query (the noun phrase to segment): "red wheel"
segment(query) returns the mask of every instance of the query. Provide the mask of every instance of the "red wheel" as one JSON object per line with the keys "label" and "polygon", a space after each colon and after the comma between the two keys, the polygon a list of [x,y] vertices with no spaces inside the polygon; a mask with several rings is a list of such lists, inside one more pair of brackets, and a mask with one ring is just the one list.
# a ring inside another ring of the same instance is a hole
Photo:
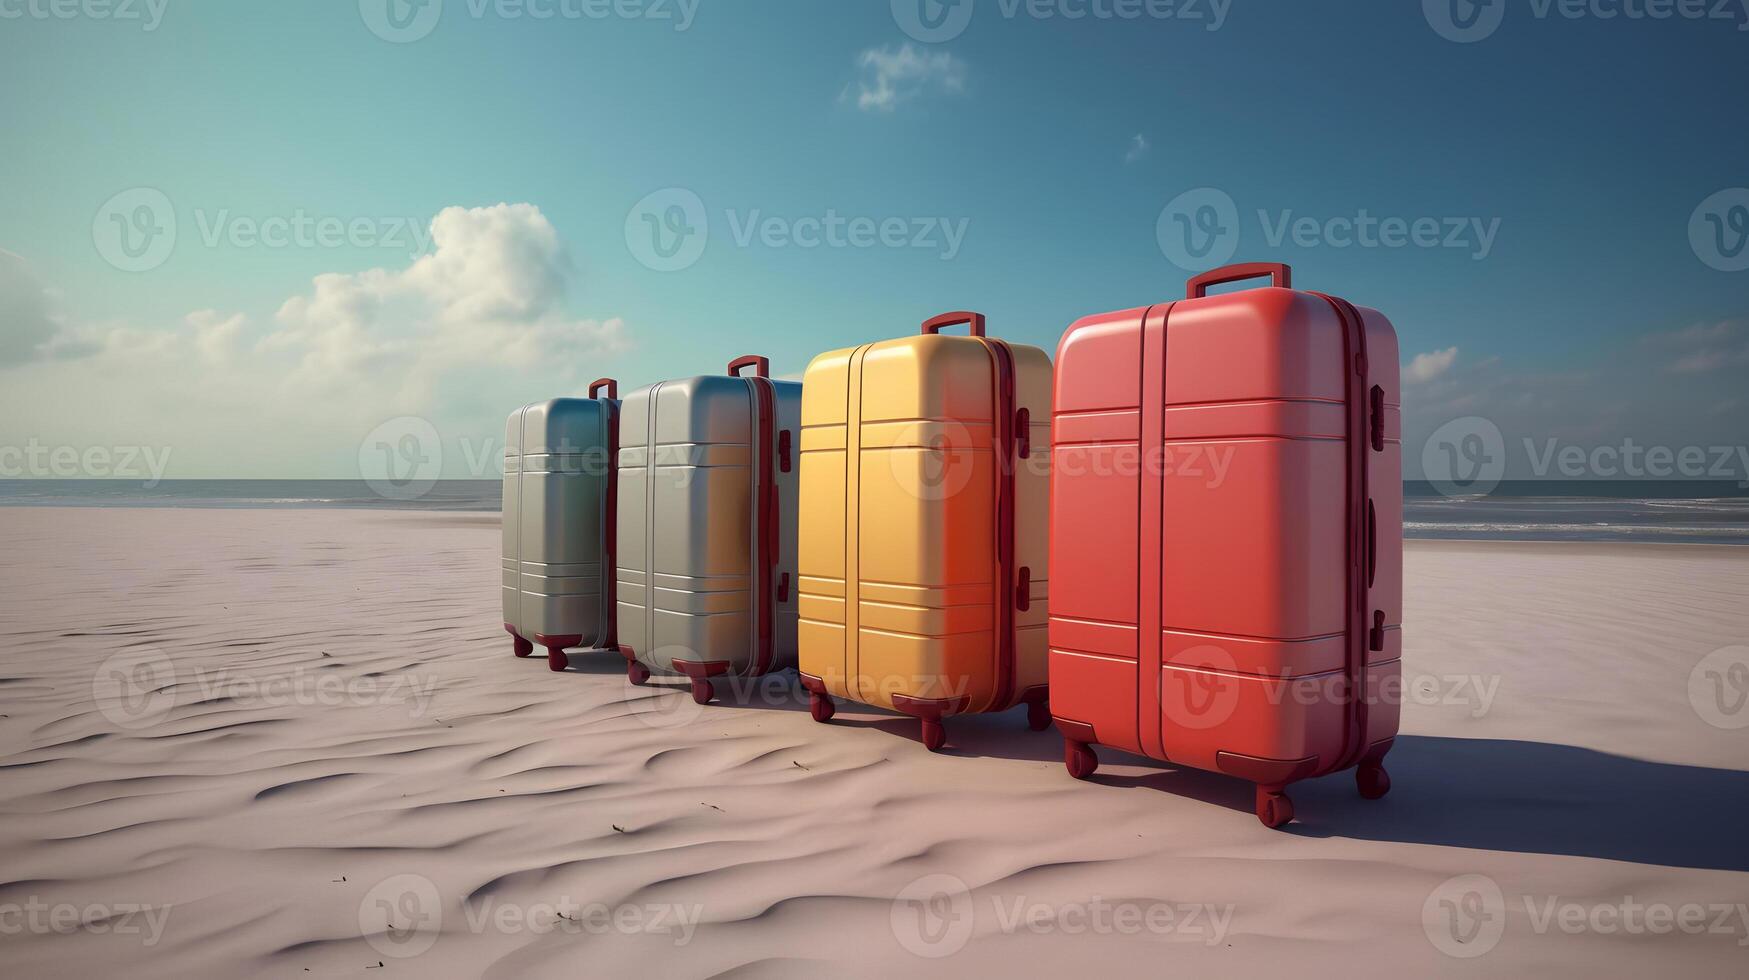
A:
{"label": "red wheel", "polygon": [[921,740],[923,744],[929,751],[934,752],[939,750],[945,745],[945,729],[942,720],[925,718],[921,720]]}
{"label": "red wheel", "polygon": [[1048,701],[1043,700],[1029,702],[1027,714],[1028,726],[1030,730],[1036,732],[1045,730],[1051,725],[1052,719]]}
{"label": "red wheel", "polygon": [[1072,777],[1083,780],[1088,778],[1096,771],[1098,764],[1097,756],[1090,745],[1072,740],[1065,740],[1065,766]]}
{"label": "red wheel", "polygon": [[557,672],[562,672],[567,670],[569,666],[569,660],[563,649],[549,648],[547,661],[550,670]]}
{"label": "red wheel", "polygon": [[817,692],[810,692],[810,713],[815,721],[822,724],[829,722],[835,713],[835,704],[829,695]]}
{"label": "red wheel", "polygon": [[646,685],[650,680],[651,672],[644,664],[630,659],[627,663],[627,676],[631,684],[639,686]]}
{"label": "red wheel", "polygon": [[1256,798],[1256,812],[1259,819],[1267,828],[1276,829],[1290,822],[1294,816],[1294,807],[1290,798],[1282,793],[1269,791],[1259,786]]}
{"label": "red wheel", "polygon": [[519,658],[526,658],[532,655],[534,648],[532,641],[518,635],[513,635],[513,647],[514,655]]}
{"label": "red wheel", "polygon": [[708,678],[691,678],[691,694],[694,701],[701,705],[708,704],[715,696],[714,686]]}
{"label": "red wheel", "polygon": [[1357,787],[1363,799],[1374,800],[1380,799],[1388,793],[1391,787],[1390,777],[1385,769],[1378,765],[1363,765],[1356,770]]}

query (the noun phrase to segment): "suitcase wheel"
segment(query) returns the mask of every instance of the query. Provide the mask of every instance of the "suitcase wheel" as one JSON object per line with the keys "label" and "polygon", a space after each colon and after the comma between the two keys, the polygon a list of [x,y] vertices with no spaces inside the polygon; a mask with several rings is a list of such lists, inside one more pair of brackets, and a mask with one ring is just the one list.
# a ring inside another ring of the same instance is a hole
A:
{"label": "suitcase wheel", "polygon": [[557,672],[562,672],[567,670],[569,666],[569,658],[562,649],[549,648],[547,661],[550,670]]}
{"label": "suitcase wheel", "polygon": [[627,677],[631,684],[639,686],[647,685],[652,675],[648,667],[636,660],[627,660]]}
{"label": "suitcase wheel", "polygon": [[534,648],[534,644],[529,640],[521,636],[513,634],[513,647],[514,655],[519,658],[526,658],[532,655]]}
{"label": "suitcase wheel", "polygon": [[1088,744],[1065,739],[1065,765],[1070,775],[1077,779],[1087,779],[1097,770],[1098,760],[1093,748]]}
{"label": "suitcase wheel", "polygon": [[818,692],[810,691],[810,713],[815,721],[822,724],[829,722],[835,713],[835,704],[829,695]]}
{"label": "suitcase wheel", "polygon": [[1036,732],[1043,731],[1050,726],[1052,719],[1048,701],[1044,700],[1037,700],[1028,703],[1027,718],[1029,730]]}
{"label": "suitcase wheel", "polygon": [[945,744],[945,729],[941,719],[923,718],[921,722],[921,742],[929,751],[934,752],[940,750]]}
{"label": "suitcase wheel", "polygon": [[1359,792],[1364,799],[1371,800],[1380,799],[1388,793],[1391,787],[1390,777],[1385,769],[1379,765],[1363,765],[1356,769],[1356,779]]}
{"label": "suitcase wheel", "polygon": [[1256,792],[1256,813],[1262,824],[1272,829],[1278,828],[1290,822],[1294,817],[1294,807],[1290,798],[1284,793],[1269,790],[1262,786],[1258,786]]}
{"label": "suitcase wheel", "polygon": [[707,678],[693,677],[691,681],[691,695],[694,701],[701,705],[707,704],[714,699],[716,693],[712,682]]}

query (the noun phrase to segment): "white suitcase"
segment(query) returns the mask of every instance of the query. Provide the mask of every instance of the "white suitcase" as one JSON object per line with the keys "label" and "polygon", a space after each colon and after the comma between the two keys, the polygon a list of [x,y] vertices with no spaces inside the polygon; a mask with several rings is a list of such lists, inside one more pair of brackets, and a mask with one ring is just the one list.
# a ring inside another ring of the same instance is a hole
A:
{"label": "white suitcase", "polygon": [[502,522],[502,603],[505,629],[513,635],[515,655],[527,658],[537,645],[547,648],[549,668],[560,672],[569,666],[566,648],[617,649],[615,609],[606,586],[614,573],[614,474],[619,414],[616,381],[603,378],[590,386],[588,399],[560,399],[529,405],[512,413],[507,423]]}
{"label": "white suitcase", "polygon": [[797,638],[795,574],[801,383],[770,380],[768,359],[749,355],[731,363],[725,375],[663,382],[627,395],[622,405],[618,479],[616,595],[619,639],[632,683],[646,683],[652,671],[689,676],[694,699],[705,704],[715,695],[712,677],[758,675],[795,665]]}

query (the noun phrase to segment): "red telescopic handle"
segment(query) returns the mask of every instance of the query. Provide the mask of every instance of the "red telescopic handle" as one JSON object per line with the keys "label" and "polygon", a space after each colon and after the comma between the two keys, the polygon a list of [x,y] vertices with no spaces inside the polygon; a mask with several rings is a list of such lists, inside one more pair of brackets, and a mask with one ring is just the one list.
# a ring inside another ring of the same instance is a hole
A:
{"label": "red telescopic handle", "polygon": [[925,335],[938,334],[943,328],[965,324],[969,325],[971,337],[986,337],[986,317],[980,313],[965,311],[958,311],[941,314],[922,323],[921,332]]}
{"label": "red telescopic handle", "polygon": [[601,378],[591,384],[588,389],[588,397],[593,398],[599,397],[598,392],[604,387],[607,391],[607,399],[618,400],[618,393],[617,380],[610,378]]}
{"label": "red telescopic handle", "polygon": [[743,369],[750,367],[755,368],[755,376],[762,378],[769,378],[769,360],[766,356],[754,355],[745,355],[730,362],[727,368],[727,372],[730,376],[741,377]]}
{"label": "red telescopic handle", "polygon": [[1272,285],[1282,288],[1291,288],[1291,267],[1280,263],[1246,263],[1227,266],[1208,271],[1188,280],[1187,297],[1191,299],[1201,298],[1207,295],[1207,289],[1212,286],[1257,278],[1267,277],[1272,279]]}

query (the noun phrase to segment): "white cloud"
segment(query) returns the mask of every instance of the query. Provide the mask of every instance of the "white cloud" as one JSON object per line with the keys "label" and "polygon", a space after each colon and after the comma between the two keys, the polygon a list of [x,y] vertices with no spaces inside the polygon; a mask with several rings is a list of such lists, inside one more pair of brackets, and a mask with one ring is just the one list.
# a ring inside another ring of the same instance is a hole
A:
{"label": "white cloud", "polygon": [[1749,343],[1742,340],[1738,323],[1728,320],[1712,324],[1699,324],[1678,330],[1651,334],[1646,339],[1648,343],[1675,353],[1675,358],[1665,365],[1664,371],[1674,374],[1705,374],[1729,367],[1749,364]]}
{"label": "white cloud", "polygon": [[560,308],[571,274],[571,263],[553,227],[535,206],[503,204],[488,208],[447,208],[431,224],[434,250],[403,270],[372,269],[361,273],[318,275],[309,293],[288,299],[276,315],[282,329],[267,338],[264,346],[297,352],[300,371],[311,383],[398,367],[418,381],[451,369],[488,364],[529,370],[547,358],[559,363],[619,352],[626,346],[622,322],[573,319]]}
{"label": "white cloud", "polygon": [[49,355],[51,347],[63,333],[63,321],[54,311],[50,293],[22,258],[0,248],[0,368],[40,359]]}
{"label": "white cloud", "polygon": [[1132,138],[1124,157],[1124,163],[1129,164],[1135,163],[1146,156],[1152,146],[1141,133],[1137,133]]}
{"label": "white cloud", "polygon": [[1684,353],[1679,337],[1699,349],[1734,332],[1710,326],[1606,341],[1582,351],[1570,348],[1543,359],[1461,356],[1433,380],[1405,387],[1403,420],[1405,469],[1409,478],[1419,478],[1429,436],[1444,423],[1467,416],[1482,416],[1497,425],[1505,435],[1509,479],[1537,477],[1527,446],[1546,447],[1549,441],[1582,447],[1619,446],[1629,437],[1639,446],[1700,447],[1744,445],[1749,436],[1749,416],[1741,412],[1741,392],[1749,388],[1749,358],[1733,363],[1694,362],[1715,369],[1679,374],[1659,365]]}
{"label": "white cloud", "polygon": [[1420,384],[1432,381],[1445,374],[1457,360],[1458,347],[1452,347],[1447,349],[1419,354],[1414,357],[1402,373],[1404,382],[1410,384]]}
{"label": "white cloud", "polygon": [[900,104],[932,91],[955,93],[964,92],[967,72],[967,64],[945,50],[920,51],[908,42],[896,47],[871,48],[862,52],[856,60],[862,75],[853,83],[858,108],[867,111],[892,111]]}
{"label": "white cloud", "polygon": [[202,310],[189,314],[184,321],[193,331],[192,344],[206,362],[214,364],[226,364],[235,357],[246,318],[241,314],[233,314],[227,317],[214,310]]}
{"label": "white cloud", "polygon": [[[347,476],[359,438],[385,419],[407,414],[431,418],[447,433],[496,434],[510,408],[537,399],[577,393],[630,345],[623,321],[577,318],[565,309],[575,270],[555,229],[534,205],[502,205],[445,209],[431,223],[433,250],[404,267],[318,275],[306,290],[285,300],[268,324],[234,312],[198,309],[173,326],[114,325],[71,327],[49,319],[56,333],[46,338],[41,317],[30,335],[31,364],[10,368],[0,359],[8,401],[30,410],[0,414],[0,446],[33,440],[69,445],[134,444],[176,448],[172,475]],[[11,304],[11,280],[0,279]]]}

